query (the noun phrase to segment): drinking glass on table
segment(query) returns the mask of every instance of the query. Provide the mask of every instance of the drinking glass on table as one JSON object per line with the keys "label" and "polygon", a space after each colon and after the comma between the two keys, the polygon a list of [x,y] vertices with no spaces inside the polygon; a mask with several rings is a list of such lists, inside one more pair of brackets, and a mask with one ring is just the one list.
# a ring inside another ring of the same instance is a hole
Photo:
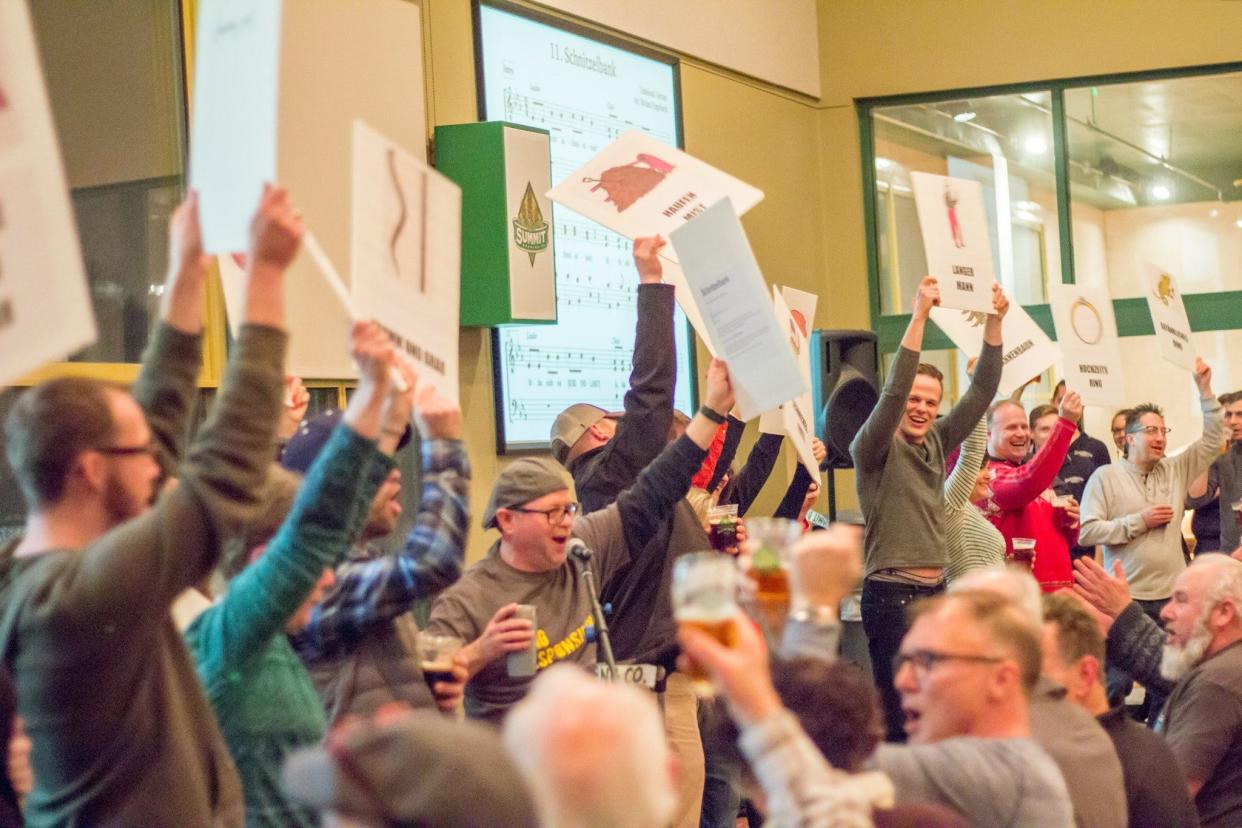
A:
{"label": "drinking glass on table", "polygon": [[[737,566],[734,558],[712,551],[688,553],[676,559],[673,569],[671,591],[674,614],[678,626],[692,626],[708,634],[727,647],[736,646],[735,616],[737,611]],[[696,694],[707,697],[714,693],[709,674],[698,665],[691,663],[688,677]]]}

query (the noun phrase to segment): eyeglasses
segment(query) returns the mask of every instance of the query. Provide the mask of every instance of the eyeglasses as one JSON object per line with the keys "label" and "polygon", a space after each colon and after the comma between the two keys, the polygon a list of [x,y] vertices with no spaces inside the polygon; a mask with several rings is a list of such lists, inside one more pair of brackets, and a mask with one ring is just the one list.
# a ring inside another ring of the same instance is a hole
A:
{"label": "eyeglasses", "polygon": [[156,447],[154,442],[150,442],[140,446],[107,446],[95,447],[93,450],[100,453],[117,456],[145,455],[154,456],[156,451]]}
{"label": "eyeglasses", "polygon": [[571,518],[577,514],[580,508],[580,504],[575,502],[545,510],[532,509],[521,507],[508,507],[509,511],[531,514],[541,514],[545,516],[548,521],[549,525],[556,525],[562,522],[566,514]]}
{"label": "eyeglasses", "polygon": [[940,663],[948,661],[961,661],[992,664],[1004,661],[1003,657],[966,654],[957,654],[940,652],[926,649],[919,649],[903,653],[898,653],[893,659],[893,676],[897,675],[906,663],[910,663],[920,677],[925,676]]}
{"label": "eyeglasses", "polygon": [[1173,430],[1168,427],[1146,426],[1128,430],[1131,433],[1142,433],[1149,437],[1159,435],[1166,436]]}

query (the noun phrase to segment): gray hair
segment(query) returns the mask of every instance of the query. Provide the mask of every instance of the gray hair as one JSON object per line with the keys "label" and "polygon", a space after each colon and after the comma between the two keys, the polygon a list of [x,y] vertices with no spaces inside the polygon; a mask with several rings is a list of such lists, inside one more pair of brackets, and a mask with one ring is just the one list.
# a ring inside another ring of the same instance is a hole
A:
{"label": "gray hair", "polygon": [[504,722],[503,737],[508,753],[531,785],[545,828],[565,828],[587,825],[603,828],[642,828],[670,823],[678,800],[669,771],[670,753],[655,697],[632,686],[602,682],[573,666],[557,664],[536,677],[526,698],[512,709]]}
{"label": "gray hair", "polygon": [[1029,573],[1016,568],[987,567],[973,570],[962,576],[953,580],[947,589],[951,593],[961,591],[978,591],[998,594],[1012,602],[1037,632],[1042,632],[1043,622],[1042,594],[1039,584]]}
{"label": "gray hair", "polygon": [[1191,562],[1191,567],[1202,568],[1213,567],[1216,571],[1215,575],[1208,580],[1201,605],[1204,618],[1218,604],[1227,601],[1233,604],[1236,613],[1242,620],[1242,563],[1225,554],[1205,554],[1197,557]]}

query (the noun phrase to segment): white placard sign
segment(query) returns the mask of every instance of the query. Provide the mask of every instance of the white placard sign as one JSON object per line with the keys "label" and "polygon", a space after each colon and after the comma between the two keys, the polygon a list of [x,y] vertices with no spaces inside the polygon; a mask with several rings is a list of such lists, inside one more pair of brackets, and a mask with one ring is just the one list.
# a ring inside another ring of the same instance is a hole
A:
{"label": "white placard sign", "polygon": [[[813,325],[818,299],[818,295],[783,285],[780,289],[781,295],[803,337],[809,340],[809,334]],[[783,412],[779,409],[775,409],[762,414],[759,421],[759,429],[761,433],[785,435]],[[809,348],[803,348],[799,354],[796,347],[795,352],[799,357],[799,365],[808,384],[811,382],[810,353]],[[808,400],[804,410],[813,411],[813,404],[808,396]]]}
{"label": "white placard sign", "polygon": [[277,181],[277,130],[282,1],[242,2],[238,0],[201,0],[197,10],[194,82],[191,131],[190,186],[199,192],[201,229],[206,253],[225,254],[248,250],[249,225],[265,183]]}
{"label": "white placard sign", "polygon": [[54,360],[58,360],[96,341],[96,325],[78,237],[27,4],[23,2],[0,2],[0,385]]}
{"label": "white placard sign", "polygon": [[681,267],[677,262],[661,256],[661,263],[663,271],[663,283],[674,285],[676,301],[694,330],[703,341],[706,348],[712,356],[717,356],[717,349],[713,346],[709,333],[696,304],[694,298]]}
{"label": "white placard sign", "polygon": [[748,420],[809,390],[774,314],[759,310],[770,305],[769,293],[739,219],[728,198],[724,198],[669,235],[675,249],[695,303],[719,357],[727,361],[741,419]]}
{"label": "white placard sign", "polygon": [[[1061,359],[1062,351],[1020,305],[1011,304],[1002,324],[1003,360],[1002,374],[998,390],[1003,394],[1010,393]],[[931,319],[967,357],[977,357],[982,349],[984,328],[987,316],[981,312],[936,307],[931,310]]]}
{"label": "white placard sign", "polygon": [[992,310],[992,285],[995,280],[990,240],[981,187],[978,182],[912,171],[911,177],[929,273],[938,280],[942,307],[988,312]]}
{"label": "white placard sign", "polygon": [[1047,287],[1059,344],[1064,355],[1064,369],[1067,388],[1080,394],[1085,404],[1112,407],[1122,405],[1126,402],[1119,344],[1111,298],[1105,288],[1053,283]]}
{"label": "white placard sign", "polygon": [[810,384],[809,342],[806,317],[802,311],[793,311],[787,303],[782,292],[773,287],[773,305],[776,319],[786,334],[786,339],[798,365],[799,371],[807,387],[807,391],[783,404],[781,409],[784,432],[792,443],[799,459],[810,475],[812,480],[820,481],[818,464],[814,457],[812,442],[815,421]]}
{"label": "white placard sign", "polygon": [[457,185],[361,121],[353,121],[352,294],[357,313],[382,325],[413,361],[420,382],[430,382],[454,402],[459,400],[458,355],[460,284],[461,190]]}
{"label": "white placard sign", "polygon": [[[669,238],[671,233],[724,198],[731,200],[738,215],[742,215],[763,199],[762,191],[644,133],[632,130],[625,133],[568,176],[548,193],[552,200],[628,238],[659,234]],[[667,249],[661,255],[676,260],[676,253]]]}
{"label": "white placard sign", "polygon": [[1146,266],[1148,291],[1146,297],[1161,355],[1164,359],[1193,374],[1195,357],[1190,328],[1181,290],[1177,280],[1166,270],[1150,264]]}

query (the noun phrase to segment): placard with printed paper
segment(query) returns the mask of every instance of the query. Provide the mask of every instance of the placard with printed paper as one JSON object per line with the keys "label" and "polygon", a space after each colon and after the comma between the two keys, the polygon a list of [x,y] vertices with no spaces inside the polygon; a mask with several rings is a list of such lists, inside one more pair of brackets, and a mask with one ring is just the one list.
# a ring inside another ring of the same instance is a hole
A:
{"label": "placard with printed paper", "polygon": [[990,312],[992,308],[992,285],[995,280],[991,246],[981,186],[978,182],[913,171],[911,177],[929,274],[937,279],[943,308]]}

